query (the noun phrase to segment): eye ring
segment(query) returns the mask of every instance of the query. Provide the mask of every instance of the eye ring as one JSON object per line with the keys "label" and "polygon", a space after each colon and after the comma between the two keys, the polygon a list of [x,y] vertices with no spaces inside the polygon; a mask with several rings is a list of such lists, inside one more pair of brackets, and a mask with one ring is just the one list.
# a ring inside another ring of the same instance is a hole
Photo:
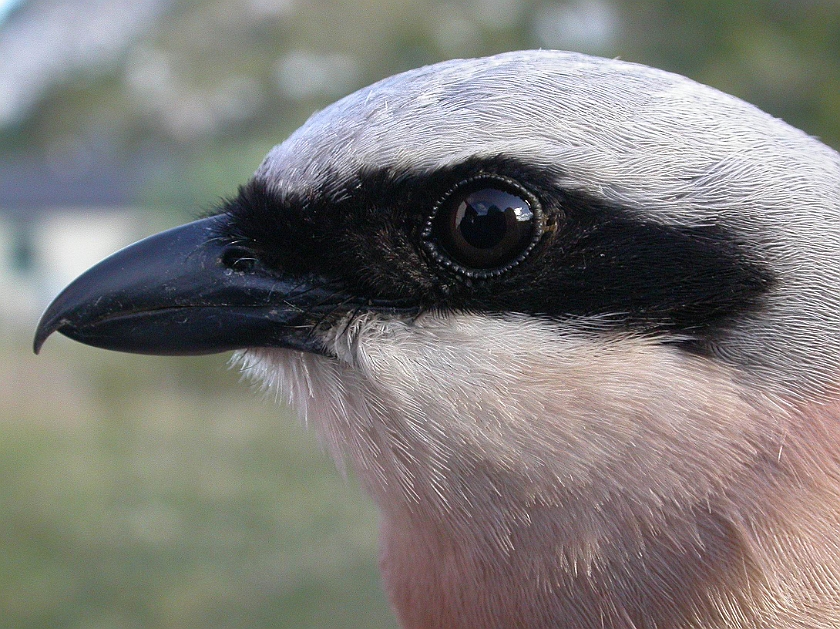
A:
{"label": "eye ring", "polygon": [[[436,262],[464,276],[474,279],[498,277],[520,263],[529,255],[546,231],[546,219],[541,205],[537,197],[515,180],[501,175],[483,173],[463,180],[447,191],[435,205],[425,224],[421,234],[424,248]],[[498,207],[485,208],[488,202],[499,200],[509,207],[501,211]],[[464,215],[465,207],[480,222],[468,223]],[[479,217],[473,209],[473,205],[485,209]]]}

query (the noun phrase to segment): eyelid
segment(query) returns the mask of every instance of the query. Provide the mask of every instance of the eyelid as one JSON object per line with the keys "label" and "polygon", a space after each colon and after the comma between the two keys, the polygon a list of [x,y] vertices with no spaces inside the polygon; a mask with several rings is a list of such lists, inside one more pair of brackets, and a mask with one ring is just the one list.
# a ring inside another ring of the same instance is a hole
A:
{"label": "eyelid", "polygon": [[[540,202],[533,193],[517,181],[508,177],[492,173],[482,173],[463,180],[448,190],[435,205],[427,218],[421,233],[422,246],[435,262],[463,276],[473,279],[479,279],[497,277],[508,271],[526,259],[539,241],[546,230],[546,218]],[[476,192],[484,188],[496,189],[525,201],[534,217],[533,230],[530,240],[520,253],[512,259],[497,267],[487,268],[473,268],[459,262],[450,255],[440,241],[439,235],[435,233],[436,222],[439,212],[446,210],[447,204],[456,194],[462,194],[466,191]]]}

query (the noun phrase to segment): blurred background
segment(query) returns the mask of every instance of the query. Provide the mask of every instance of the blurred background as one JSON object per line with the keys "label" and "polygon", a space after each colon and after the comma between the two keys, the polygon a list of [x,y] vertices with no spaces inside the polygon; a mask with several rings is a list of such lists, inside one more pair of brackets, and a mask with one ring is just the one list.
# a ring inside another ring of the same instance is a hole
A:
{"label": "blurred background", "polygon": [[253,172],[265,152],[303,122],[312,111],[381,77],[438,60],[535,47],[568,49],[641,62],[682,73],[750,101],[836,147],[840,146],[840,3],[835,0],[447,0],[0,0],[0,628],[141,628],[396,627],[380,588],[376,564],[376,515],[352,477],[344,479],[290,414],[244,384],[225,356],[173,359],[119,355],[51,337],[37,360],[30,351],[32,333],[42,308],[69,280],[102,257],[137,238],[190,219],[211,208]]}

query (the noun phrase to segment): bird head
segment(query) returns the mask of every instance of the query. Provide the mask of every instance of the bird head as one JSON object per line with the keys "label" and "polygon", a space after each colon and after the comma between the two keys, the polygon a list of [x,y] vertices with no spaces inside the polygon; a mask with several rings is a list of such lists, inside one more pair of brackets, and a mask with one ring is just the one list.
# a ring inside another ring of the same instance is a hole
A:
{"label": "bird head", "polygon": [[[813,442],[840,443],[821,415],[837,398],[840,355],[840,157],[831,148],[748,104],[679,76],[638,65],[561,52],[531,51],[437,64],[382,80],[318,112],[267,156],[254,175],[215,215],[143,240],[103,261],[69,286],[44,313],[36,337],[36,351],[53,331],[98,347],[151,354],[192,354],[237,350],[245,370],[281,392],[316,429],[335,458],[348,460],[383,512],[383,565],[392,599],[405,626],[463,626],[482,615],[552,627],[558,618],[588,618],[578,599],[583,582],[600,584],[584,595],[601,618],[670,618],[686,624],[744,597],[732,594],[753,586],[766,607],[773,598],[765,567],[786,554],[762,538],[798,530],[769,499],[804,489],[793,480],[834,471],[837,457],[818,460]],[[455,575],[497,573],[510,577],[501,587],[485,582],[463,595],[463,582],[442,575],[451,564]],[[419,605],[417,591],[461,602]],[[671,566],[677,586],[657,576],[660,565]],[[817,483],[822,505],[836,488]]]}

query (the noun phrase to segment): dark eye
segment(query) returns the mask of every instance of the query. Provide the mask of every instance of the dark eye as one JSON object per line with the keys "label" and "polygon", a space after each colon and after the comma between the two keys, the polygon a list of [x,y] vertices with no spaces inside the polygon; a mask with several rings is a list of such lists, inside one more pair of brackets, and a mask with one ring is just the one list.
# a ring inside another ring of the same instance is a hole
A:
{"label": "dark eye", "polygon": [[472,276],[484,276],[497,275],[524,258],[541,235],[543,222],[539,205],[533,197],[510,179],[492,176],[472,179],[457,186],[439,203],[424,232],[428,249],[442,262]]}
{"label": "dark eye", "polygon": [[257,259],[252,251],[244,247],[234,245],[227,248],[222,254],[220,261],[223,266],[234,271],[241,272],[249,272],[253,271],[257,263]]}

